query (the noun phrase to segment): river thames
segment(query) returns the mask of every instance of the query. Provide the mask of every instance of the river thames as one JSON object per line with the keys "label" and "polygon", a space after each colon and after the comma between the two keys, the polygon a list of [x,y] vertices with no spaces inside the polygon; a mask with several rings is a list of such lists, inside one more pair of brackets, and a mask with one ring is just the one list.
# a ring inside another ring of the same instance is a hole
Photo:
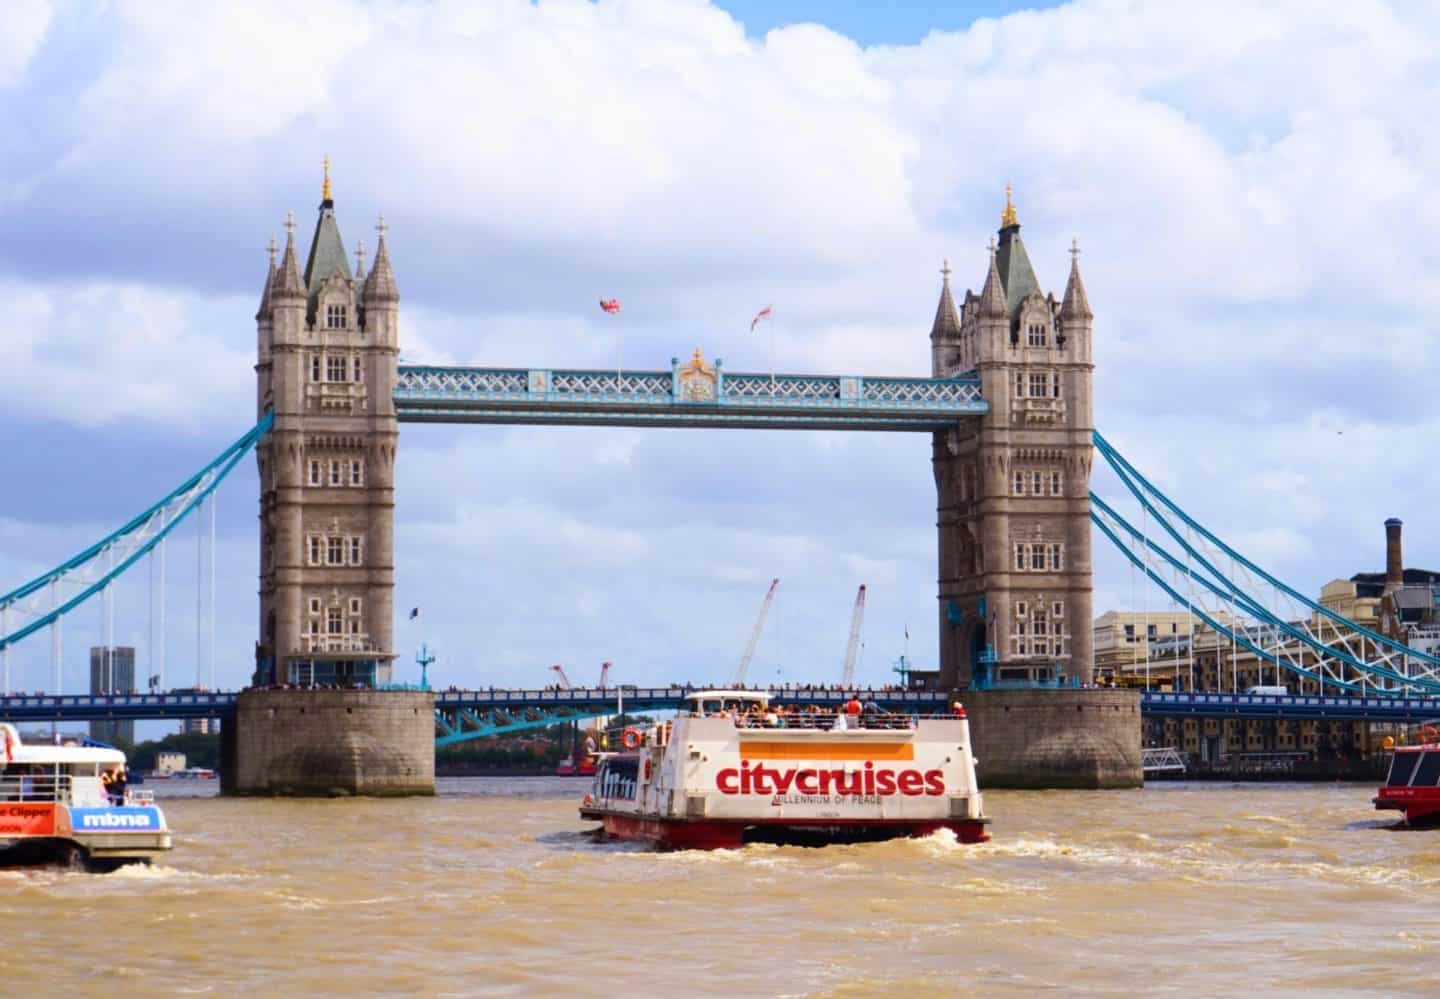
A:
{"label": "river thames", "polygon": [[667,996],[695,993],[735,996],[1019,995],[1041,990],[1120,994],[1433,994],[1434,956],[1440,943],[1440,832],[1391,831],[1393,819],[1370,810],[1371,785],[1157,785],[1129,792],[986,792],[994,842],[966,848],[946,838],[812,849],[754,846],[732,852],[663,854],[588,839],[574,809],[585,779],[441,779],[436,799],[295,801],[161,795],[177,840],[164,864],[101,875],[44,870],[0,870],[0,994],[107,995]]}

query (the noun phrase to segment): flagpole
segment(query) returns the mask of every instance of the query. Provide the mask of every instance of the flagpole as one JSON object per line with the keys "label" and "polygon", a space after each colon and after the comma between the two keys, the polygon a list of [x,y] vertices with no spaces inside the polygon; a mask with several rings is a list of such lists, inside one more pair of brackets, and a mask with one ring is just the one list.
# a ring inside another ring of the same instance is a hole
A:
{"label": "flagpole", "polygon": [[772,395],[775,393],[776,376],[775,351],[775,338],[773,316],[770,320],[770,332],[769,336]]}

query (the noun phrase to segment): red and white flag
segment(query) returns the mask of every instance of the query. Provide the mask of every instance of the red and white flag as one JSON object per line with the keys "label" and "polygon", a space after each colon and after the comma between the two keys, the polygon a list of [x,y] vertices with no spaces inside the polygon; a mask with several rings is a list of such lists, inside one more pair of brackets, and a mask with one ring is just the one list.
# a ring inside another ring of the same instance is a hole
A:
{"label": "red and white flag", "polygon": [[753,332],[759,322],[763,319],[767,319],[771,317],[772,307],[768,305],[758,312],[752,320],[749,331]]}
{"label": "red and white flag", "polygon": [[621,303],[617,298],[607,299],[599,299],[600,308],[608,314],[619,314],[621,310]]}

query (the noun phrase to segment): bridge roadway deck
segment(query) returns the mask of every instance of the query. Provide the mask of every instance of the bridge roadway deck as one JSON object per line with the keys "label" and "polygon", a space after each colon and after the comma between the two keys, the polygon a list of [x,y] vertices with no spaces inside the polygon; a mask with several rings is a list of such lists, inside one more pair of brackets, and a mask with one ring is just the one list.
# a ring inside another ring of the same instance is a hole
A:
{"label": "bridge roadway deck", "polygon": [[[1269,717],[1287,719],[1340,719],[1417,722],[1440,718],[1440,698],[1408,698],[1341,696],[1274,696],[1238,694],[1143,692],[1141,703],[1143,714],[1153,716]],[[234,715],[237,694],[233,692],[112,695],[70,695],[18,694],[0,697],[0,721],[10,722],[224,718]],[[616,689],[512,690],[488,689],[435,692],[437,712],[545,709],[568,709],[573,712],[610,713],[617,707]],[[626,708],[638,711],[664,710],[679,707],[685,695],[701,687],[674,686],[650,688],[627,687],[623,693]],[[911,691],[861,690],[888,710],[925,712],[943,709],[947,698],[943,693]],[[772,690],[776,702],[839,703],[847,696],[838,690]]]}
{"label": "bridge roadway deck", "polygon": [[699,369],[673,359],[670,371],[526,369],[400,366],[393,399],[400,422],[818,429],[933,432],[955,426],[956,421],[988,412],[978,378],[870,377],[855,375],[778,375],[725,372],[719,363]]}
{"label": "bridge roadway deck", "polygon": [[[238,694],[234,692],[110,695],[68,695],[20,694],[0,697],[0,720],[9,722],[226,718],[234,715]],[[621,692],[615,689],[529,690],[488,689],[435,692],[437,714],[464,711],[570,710],[571,717],[615,713]],[[888,710],[923,713],[944,709],[948,697],[942,693],[861,689],[862,697],[872,699]],[[648,711],[680,708],[686,694],[705,687],[675,686],[650,688],[625,687],[622,700],[626,710]],[[770,691],[777,703],[798,702],[840,705],[849,694],[836,690],[781,690]]]}

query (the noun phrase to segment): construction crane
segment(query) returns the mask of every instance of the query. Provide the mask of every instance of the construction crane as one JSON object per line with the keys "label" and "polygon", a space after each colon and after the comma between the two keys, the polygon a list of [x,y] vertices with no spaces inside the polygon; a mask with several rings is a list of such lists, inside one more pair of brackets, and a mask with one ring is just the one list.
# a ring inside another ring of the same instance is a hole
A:
{"label": "construction crane", "polygon": [[571,690],[572,686],[562,666],[558,664],[549,667],[548,669],[557,675],[557,684],[561,690]]}
{"label": "construction crane", "polygon": [[854,606],[850,631],[843,669],[842,687],[848,689],[853,683],[857,655],[860,644],[860,638],[863,622],[866,586],[860,584]]}
{"label": "construction crane", "polygon": [[780,580],[774,578],[764,599],[747,644],[738,665],[732,685],[738,687],[744,683],[746,672],[756,650],[775,592]]}
{"label": "construction crane", "polygon": [[608,673],[613,663],[607,661],[602,663],[599,676],[598,689],[602,691],[605,690]]}

